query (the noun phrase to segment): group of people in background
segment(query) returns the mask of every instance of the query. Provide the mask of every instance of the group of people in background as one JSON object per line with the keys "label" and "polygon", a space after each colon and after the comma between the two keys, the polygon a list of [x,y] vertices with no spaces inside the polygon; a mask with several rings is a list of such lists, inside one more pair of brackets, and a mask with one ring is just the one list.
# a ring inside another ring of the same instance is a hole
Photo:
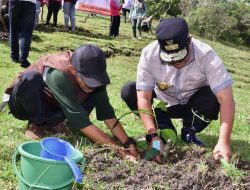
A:
{"label": "group of people in background", "polygon": [[[32,37],[32,34],[35,26],[38,25],[40,14],[41,7],[45,4],[48,6],[48,10],[46,22],[45,27],[49,25],[50,20],[53,14],[53,27],[57,27],[57,19],[59,11],[61,8],[62,0],[27,0],[23,1],[15,0],[0,0],[0,12],[1,10],[0,19],[0,24],[4,32],[9,32],[10,50],[10,57],[14,63],[19,63],[21,67],[26,68],[30,66],[30,62],[28,60]],[[71,23],[71,29],[73,32],[76,30],[75,19],[75,5],[77,0],[64,0],[63,6],[64,12],[64,16],[65,30],[69,31],[69,20]]]}
{"label": "group of people in background", "polygon": [[[11,0],[9,4],[10,7],[8,12],[8,0],[1,0],[1,12],[0,21],[2,24],[4,32],[8,30],[10,34],[10,38],[11,58],[14,63],[20,63],[21,67],[27,68],[30,64],[28,59],[32,36],[33,30],[35,26],[39,23],[40,12],[42,6],[47,5],[48,9],[45,27],[49,26],[52,15],[53,15],[53,21],[52,26],[57,29],[58,14],[62,6],[62,0],[29,0],[23,1],[15,0]],[[115,37],[119,36],[120,18],[121,9],[125,24],[127,21],[127,13],[129,14],[128,18],[131,23],[132,29],[133,39],[142,39],[141,30],[142,32],[141,25],[142,21],[146,18],[147,10],[146,4],[144,0],[123,0],[120,4],[119,0],[110,0],[110,5],[111,21],[110,25],[109,36]],[[67,32],[70,29],[69,22],[71,23],[71,28],[72,32],[76,32],[75,5],[78,0],[64,0],[63,4],[64,20],[64,27]],[[6,18],[5,13],[10,16]]]}
{"label": "group of people in background", "polygon": [[116,37],[119,35],[120,19],[120,10],[122,10],[123,19],[125,24],[127,20],[127,12],[129,15],[129,21],[131,21],[133,35],[133,39],[137,39],[137,30],[138,32],[138,39],[141,40],[142,38],[141,31],[141,25],[143,20],[146,19],[147,12],[147,8],[146,4],[144,0],[122,0],[122,4],[120,4],[119,0],[111,0],[110,3],[111,18],[110,29],[109,35],[112,37]]}
{"label": "group of people in background", "polygon": [[[47,14],[45,27],[48,27],[52,16],[53,14],[53,22],[52,26],[56,28],[57,26],[58,14],[62,6],[62,0],[37,0],[36,9],[36,20],[35,25],[37,25],[39,20],[39,17],[41,6],[43,6],[45,3],[48,7],[48,12]],[[75,18],[75,5],[77,1],[78,0],[64,0],[63,6],[64,18],[64,24],[65,30],[69,31],[69,20],[71,23],[71,29],[74,33],[76,29]]]}
{"label": "group of people in background", "polygon": [[[39,20],[41,9],[44,5],[47,5],[48,9],[46,21],[46,26],[48,26],[50,22],[50,20],[53,14],[53,22],[52,26],[57,28],[57,22],[58,14],[62,6],[62,0],[37,0],[32,2],[36,4],[35,18],[34,25],[37,26],[39,22]],[[71,23],[71,27],[72,31],[76,31],[75,18],[75,5],[77,1],[78,0],[64,0],[63,3],[64,20],[65,26],[65,30],[69,30],[69,20]],[[0,25],[3,31],[9,31],[9,0],[0,0],[0,13],[1,11],[0,18]]]}

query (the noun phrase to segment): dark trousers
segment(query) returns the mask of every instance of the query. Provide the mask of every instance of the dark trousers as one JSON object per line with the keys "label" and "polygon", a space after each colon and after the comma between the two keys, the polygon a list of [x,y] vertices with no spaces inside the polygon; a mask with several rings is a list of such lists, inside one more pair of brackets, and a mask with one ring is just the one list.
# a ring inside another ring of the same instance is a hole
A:
{"label": "dark trousers", "polygon": [[[27,60],[29,54],[32,36],[32,34],[34,27],[35,16],[36,8],[36,4],[26,1],[10,0],[9,3],[9,8],[10,30],[10,36],[11,58],[18,61],[23,62]],[[19,35],[20,37],[20,52],[21,54],[19,56]]]}
{"label": "dark trousers", "polygon": [[53,26],[55,26],[56,28],[57,24],[58,13],[61,7],[61,6],[60,2],[53,0],[49,0],[48,9],[47,17],[46,21],[46,25],[48,25],[50,21],[52,15],[53,13]]}
{"label": "dark trousers", "polygon": [[[159,129],[163,129],[168,128],[172,129],[176,131],[171,119],[183,119],[183,129],[191,133],[198,133],[205,129],[209,125],[211,121],[218,119],[218,115],[220,106],[216,97],[208,86],[200,88],[189,100],[186,104],[182,105],[180,104],[168,107],[167,112],[163,111],[159,108],[155,109],[156,118]],[[122,98],[131,110],[138,110],[137,104],[136,83],[134,82],[127,82],[123,87],[121,91],[121,96]],[[157,97],[153,91],[153,98]]]}
{"label": "dark trousers", "polygon": [[142,20],[140,16],[139,18],[135,19],[131,19],[132,26],[133,36],[135,39],[136,37],[136,29],[137,29],[139,33],[139,37],[141,37],[141,24]]}
{"label": "dark trousers", "polygon": [[28,120],[33,123],[40,125],[46,124],[49,126],[53,126],[62,122],[65,118],[63,114],[60,109],[56,109],[48,105],[44,97],[44,93],[43,89],[45,88],[45,82],[44,82],[41,74],[37,72],[33,71],[25,72],[21,77],[19,81],[14,88],[10,98],[9,105],[10,111],[13,116],[18,119],[23,120]]}
{"label": "dark trousers", "polygon": [[128,13],[129,15],[130,11],[131,10],[124,8],[122,8],[122,14],[124,19],[124,23],[126,23],[126,13]]}
{"label": "dark trousers", "polygon": [[110,30],[109,35],[110,36],[111,36],[115,37],[119,35],[120,20],[120,16],[111,16]]}

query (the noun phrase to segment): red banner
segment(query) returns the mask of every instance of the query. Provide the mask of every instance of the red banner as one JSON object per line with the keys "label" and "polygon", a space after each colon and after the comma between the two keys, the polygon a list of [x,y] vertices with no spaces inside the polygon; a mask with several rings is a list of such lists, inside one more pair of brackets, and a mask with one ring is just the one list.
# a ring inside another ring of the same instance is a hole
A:
{"label": "red banner", "polygon": [[79,0],[78,3],[77,8],[78,10],[88,12],[97,14],[106,15],[110,16],[110,0]]}

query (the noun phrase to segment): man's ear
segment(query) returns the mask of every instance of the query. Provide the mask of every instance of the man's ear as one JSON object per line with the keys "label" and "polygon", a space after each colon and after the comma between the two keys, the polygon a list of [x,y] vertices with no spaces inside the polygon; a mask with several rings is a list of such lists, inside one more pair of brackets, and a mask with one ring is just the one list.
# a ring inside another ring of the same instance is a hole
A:
{"label": "man's ear", "polygon": [[73,76],[76,76],[77,74],[77,72],[73,65],[70,64],[69,66],[69,70]]}

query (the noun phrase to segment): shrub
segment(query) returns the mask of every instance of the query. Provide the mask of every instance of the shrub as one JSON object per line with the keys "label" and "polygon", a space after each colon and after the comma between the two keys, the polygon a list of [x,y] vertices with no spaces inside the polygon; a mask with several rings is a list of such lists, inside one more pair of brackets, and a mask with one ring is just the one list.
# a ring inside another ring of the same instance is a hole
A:
{"label": "shrub", "polygon": [[237,20],[233,17],[227,14],[226,9],[226,7],[221,3],[218,4],[211,4],[203,6],[200,6],[195,9],[189,13],[188,17],[187,15],[187,20],[189,24],[191,31],[198,34],[203,37],[206,37],[212,40],[218,40],[226,37],[227,35],[225,34],[229,34],[232,36],[236,35],[237,37],[238,33],[237,30],[231,30],[235,28],[237,24]]}

